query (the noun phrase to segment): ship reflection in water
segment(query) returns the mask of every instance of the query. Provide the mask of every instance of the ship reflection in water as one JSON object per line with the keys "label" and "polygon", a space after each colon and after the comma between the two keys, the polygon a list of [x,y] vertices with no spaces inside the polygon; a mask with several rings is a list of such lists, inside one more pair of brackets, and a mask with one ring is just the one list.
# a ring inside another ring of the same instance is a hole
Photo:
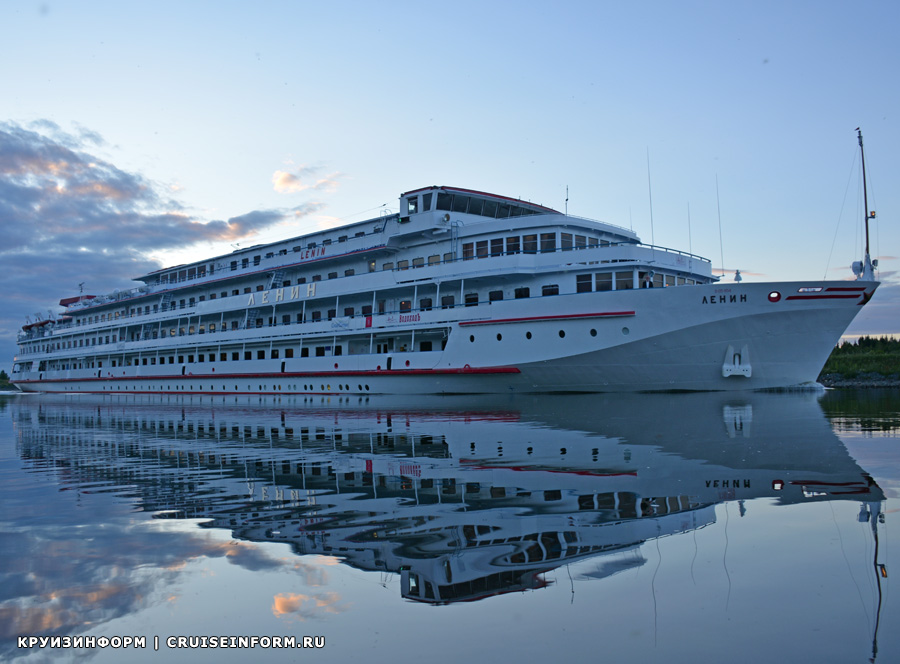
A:
{"label": "ship reflection in water", "polygon": [[[498,602],[497,596],[516,591],[545,589],[553,569],[578,563],[575,581],[603,579],[647,566],[647,543],[716,524],[718,506],[735,502],[739,516],[752,509],[751,501],[778,507],[840,500],[858,503],[858,519],[871,525],[867,583],[878,584],[878,612],[870,615],[872,633],[878,630],[882,568],[877,546],[885,495],[832,431],[814,393],[793,394],[588,396],[443,398],[267,397],[21,396],[9,402],[17,453],[29,473],[44,474],[62,489],[81,493],[118,492],[154,519],[201,519],[204,526],[228,531],[237,541],[287,543],[296,555],[328,555],[355,569],[399,576],[399,595],[416,603]],[[4,592],[8,636],[34,631],[24,620],[25,608],[41,598]],[[46,633],[63,634],[84,631],[76,613]]]}

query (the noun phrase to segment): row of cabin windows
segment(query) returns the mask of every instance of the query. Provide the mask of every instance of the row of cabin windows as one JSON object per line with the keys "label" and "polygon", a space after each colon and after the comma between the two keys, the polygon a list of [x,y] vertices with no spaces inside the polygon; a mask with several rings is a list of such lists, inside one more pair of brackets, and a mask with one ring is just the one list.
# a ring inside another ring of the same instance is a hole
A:
{"label": "row of cabin windows", "polygon": [[182,282],[188,280],[205,277],[207,272],[211,275],[215,273],[215,264],[203,265],[188,268],[161,275],[159,278],[159,283]]}
{"label": "row of cabin windows", "polygon": [[[293,246],[291,251],[297,253],[306,250],[314,249],[319,245],[314,241],[308,243],[305,248],[301,245]],[[251,257],[243,257],[240,262],[240,266],[242,269],[250,267]],[[252,262],[254,266],[260,265],[263,255],[256,255],[252,257]],[[234,260],[230,262],[230,270],[235,272],[238,268],[238,261]],[[321,242],[323,247],[331,245],[334,241],[328,237]],[[349,239],[349,235],[343,235],[338,237],[338,242],[345,242]],[[277,252],[277,256],[284,256],[288,254],[288,249],[282,249]],[[276,256],[276,252],[269,252],[264,255],[267,260]],[[366,235],[365,231],[359,231],[354,234],[355,239]]]}
{"label": "row of cabin windows", "polygon": [[[462,256],[464,260],[509,254],[528,253],[542,253],[555,252],[557,248],[557,233],[540,233],[523,235],[464,243],[462,249]],[[570,233],[561,233],[559,248],[564,251],[602,246],[608,246],[609,242],[582,235],[574,235]]]}
{"label": "row of cabin windows", "polygon": [[[608,291],[634,288],[634,277],[632,271],[611,272],[576,275],[576,292]],[[655,287],[695,284],[694,280],[678,276],[655,273],[652,280]],[[192,326],[188,328],[170,328],[169,336],[193,335],[196,329]],[[530,289],[526,287],[514,289],[514,298],[530,298]],[[558,285],[544,285],[541,295],[555,295],[559,293]],[[441,307],[446,308],[455,306],[455,299],[453,295],[442,296]],[[465,306],[472,306],[478,303],[478,294],[472,293],[465,295]],[[503,291],[490,291],[487,296],[489,301],[503,300]],[[423,298],[420,302],[420,309],[429,310],[433,307],[432,298]],[[309,320],[316,322],[323,320],[322,311],[311,311]],[[368,316],[373,314],[372,305],[362,305],[359,315]],[[400,302],[400,313],[411,311],[411,302],[405,300]],[[344,307],[342,314],[347,317],[353,317],[357,314],[353,307]],[[261,327],[265,324],[263,318],[257,318],[253,322],[248,321],[249,326]],[[330,308],[327,312],[327,321],[337,317],[337,310]],[[385,301],[378,301],[378,314],[385,314]],[[291,315],[285,314],[281,318],[281,324],[291,324]],[[236,319],[230,322],[230,329],[237,330],[240,326]],[[212,322],[207,330],[211,333],[215,332],[218,326]],[[296,323],[303,323],[302,314],[296,313]],[[222,331],[228,330],[228,322],[218,328]],[[386,263],[384,269],[393,269],[393,263]],[[274,325],[276,319],[269,317],[268,325]],[[200,326],[199,334],[207,333],[204,326]],[[152,338],[157,338],[157,331],[152,331]],[[233,290],[232,295],[239,295],[238,290]],[[244,293],[250,293],[251,289],[246,287]],[[643,279],[645,273],[641,273],[638,279]],[[161,334],[164,338],[167,334],[164,329]],[[257,291],[263,290],[263,286],[259,285]],[[132,333],[132,338],[136,338],[136,333]],[[191,298],[190,305],[195,304]],[[104,343],[98,339],[96,343]]]}

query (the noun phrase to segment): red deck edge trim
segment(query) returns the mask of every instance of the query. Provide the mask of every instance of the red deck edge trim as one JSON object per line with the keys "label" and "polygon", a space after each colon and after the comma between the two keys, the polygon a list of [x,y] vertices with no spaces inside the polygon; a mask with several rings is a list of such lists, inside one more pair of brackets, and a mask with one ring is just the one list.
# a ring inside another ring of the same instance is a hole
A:
{"label": "red deck edge trim", "polygon": [[803,300],[826,299],[858,299],[863,293],[854,293],[852,294],[834,294],[830,295],[826,294],[814,295],[794,295],[784,298],[787,300]]}
{"label": "red deck edge trim", "polygon": [[583,319],[588,318],[617,317],[635,316],[635,311],[622,311],[620,312],[610,312],[545,316],[482,320],[474,321],[463,321],[459,323],[459,327],[475,325],[500,324],[519,322],[550,320]]}

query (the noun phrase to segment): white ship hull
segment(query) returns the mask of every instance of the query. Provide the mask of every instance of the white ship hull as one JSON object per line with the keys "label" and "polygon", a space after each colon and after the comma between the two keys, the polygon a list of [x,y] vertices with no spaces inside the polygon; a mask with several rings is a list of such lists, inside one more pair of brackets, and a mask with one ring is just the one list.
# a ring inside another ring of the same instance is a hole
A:
{"label": "white ship hull", "polygon": [[[448,310],[434,309],[406,317],[388,314],[318,323],[322,330],[335,330],[335,339],[362,334],[414,334],[417,329],[447,328],[447,344],[442,350],[352,354],[339,356],[266,359],[251,362],[209,361],[200,363],[73,369],[19,374],[14,381],[23,391],[116,393],[311,394],[370,394],[584,392],[697,390],[702,391],[772,389],[813,384],[836,342],[877,286],[874,282],[820,282],[714,284],[559,295],[540,299],[510,300]],[[292,339],[300,326],[285,325],[257,330],[229,331],[193,340],[189,349],[210,348],[214,351],[239,339],[272,343]],[[164,354],[159,343],[139,342]],[[185,353],[183,340],[171,339],[180,351]],[[780,293],[777,301],[769,301],[772,292]]]}

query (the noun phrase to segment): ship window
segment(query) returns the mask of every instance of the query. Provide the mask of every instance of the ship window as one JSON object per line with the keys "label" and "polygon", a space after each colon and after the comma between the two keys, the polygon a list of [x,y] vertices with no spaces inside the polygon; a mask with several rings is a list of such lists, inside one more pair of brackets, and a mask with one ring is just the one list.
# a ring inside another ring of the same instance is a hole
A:
{"label": "ship window", "polygon": [[336,310],[334,309],[329,309],[327,312],[327,316],[328,320],[333,320],[336,316]]}
{"label": "ship window", "polygon": [[572,234],[568,233],[560,233],[560,248],[564,251],[573,249],[573,238]]}
{"label": "ship window", "polygon": [[559,295],[559,286],[556,284],[552,284],[550,285],[546,285],[542,286],[542,296]]}
{"label": "ship window", "polygon": [[397,268],[400,270],[405,270],[409,268],[409,260],[404,259],[397,262]]}
{"label": "ship window", "polygon": [[455,212],[466,213],[469,201],[469,197],[460,195],[453,195],[452,211]]}
{"label": "ship window", "polygon": [[346,235],[341,235],[343,236],[339,236],[338,241],[339,243],[344,242],[345,242],[348,240],[348,236]]}
{"label": "ship window", "polygon": [[536,253],[538,248],[537,239],[537,235],[532,234],[523,236],[523,251],[526,253]]}
{"label": "ship window", "polygon": [[555,233],[542,233],[540,237],[541,248],[541,252],[554,252],[556,249],[556,237]]}
{"label": "ship window", "polygon": [[445,193],[438,193],[436,205],[436,209],[440,210],[451,211],[452,195]]}
{"label": "ship window", "polygon": [[455,299],[454,295],[446,295],[441,297],[441,302],[442,308],[450,308],[454,307],[455,303]]}
{"label": "ship window", "polygon": [[490,302],[503,300],[503,290],[495,290],[489,292],[489,300]]}
{"label": "ship window", "polygon": [[504,203],[499,203],[496,218],[502,219],[510,217],[511,205]]}
{"label": "ship window", "polygon": [[301,358],[305,358],[309,357],[309,349],[308,347],[304,347],[302,348],[301,349]]}
{"label": "ship window", "polygon": [[586,246],[586,237],[582,235],[575,235],[575,243],[574,245],[576,249],[584,249]]}
{"label": "ship window", "polygon": [[271,359],[279,359],[280,353],[279,349],[272,349],[271,354]]}
{"label": "ship window", "polygon": [[428,265],[434,265],[440,263],[440,255],[430,255],[428,258]]}
{"label": "ship window", "polygon": [[494,218],[497,216],[498,208],[498,203],[495,201],[485,200],[483,208],[482,215],[483,216]]}
{"label": "ship window", "polygon": [[306,277],[300,277],[297,279],[297,283],[298,285],[307,283],[306,282]]}
{"label": "ship window", "polygon": [[463,252],[462,254],[463,260],[469,260],[473,258],[475,254],[474,251],[474,243],[463,243]]}
{"label": "ship window", "polygon": [[468,214],[482,215],[484,200],[482,199],[472,197],[469,199]]}
{"label": "ship window", "polygon": [[354,315],[355,313],[354,307],[345,307],[344,310],[344,316],[351,317],[351,319]]}
{"label": "ship window", "polygon": [[431,207],[432,198],[433,194],[431,193],[427,193],[423,195],[423,211],[428,211]]}
{"label": "ship window", "polygon": [[399,311],[402,313],[407,313],[411,311],[411,301],[407,300],[400,300]]}
{"label": "ship window", "polygon": [[285,325],[289,325],[291,319],[290,314],[283,314],[282,317],[282,324]]}
{"label": "ship window", "polygon": [[258,350],[257,353],[257,359],[265,359],[265,350]]}
{"label": "ship window", "polygon": [[233,271],[237,270],[237,261],[231,261],[230,266],[231,270]]}
{"label": "ship window", "polygon": [[576,292],[579,293],[591,292],[592,288],[592,281],[593,283],[592,275],[588,274],[583,275],[576,275]]}
{"label": "ship window", "polygon": [[231,296],[235,296],[239,295],[239,290],[237,289],[233,289],[231,294],[233,295]]}
{"label": "ship window", "polygon": [[632,289],[633,287],[633,273],[630,271],[626,272],[615,272],[615,290]]}
{"label": "ship window", "polygon": [[307,244],[307,249],[314,249],[316,246],[316,242],[311,242]]}
{"label": "ship window", "polygon": [[432,342],[430,341],[421,341],[419,350],[423,352],[427,352],[432,351]]}
{"label": "ship window", "polygon": [[520,236],[516,236],[512,237],[506,237],[506,253],[511,254],[515,254],[519,253],[520,249]]}
{"label": "ship window", "polygon": [[327,246],[332,244],[332,240],[331,238],[327,238],[322,241],[323,246]]}
{"label": "ship window", "polygon": [[412,196],[407,199],[407,214],[414,214],[418,213],[418,196]]}
{"label": "ship window", "polygon": [[393,270],[394,264],[393,262],[387,262],[382,265],[382,270],[388,271],[389,270]]}
{"label": "ship window", "polygon": [[249,258],[243,258],[241,263],[241,267],[243,268],[247,268],[249,265]]}
{"label": "ship window", "polygon": [[530,291],[529,287],[519,287],[514,290],[514,298],[518,299],[530,298]]}
{"label": "ship window", "polygon": [[424,298],[420,300],[420,309],[426,311],[431,310],[433,305],[432,302],[432,298]]}
{"label": "ship window", "polygon": [[322,274],[312,275],[312,281],[314,282],[318,282],[322,280]]}
{"label": "ship window", "polygon": [[476,257],[481,258],[487,257],[488,253],[488,240],[478,241],[476,244]]}
{"label": "ship window", "polygon": [[654,287],[663,287],[664,281],[664,275],[658,273],[653,276],[653,281]]}
{"label": "ship window", "polygon": [[285,351],[285,358],[289,359],[294,357],[294,349],[292,348],[286,348]]}
{"label": "ship window", "polygon": [[465,296],[465,306],[476,306],[478,303],[478,293],[466,293]]}
{"label": "ship window", "polygon": [[443,254],[443,260],[446,262],[451,262],[453,261],[455,257],[453,252],[448,252]]}
{"label": "ship window", "polygon": [[365,316],[369,316],[372,315],[372,305],[363,305],[361,308],[361,314]]}
{"label": "ship window", "polygon": [[491,256],[498,256],[503,254],[503,249],[504,243],[503,238],[495,238],[490,241],[490,252]]}
{"label": "ship window", "polygon": [[355,269],[350,268],[345,270],[344,275],[346,277],[353,276],[355,273]]}
{"label": "ship window", "polygon": [[365,231],[360,231],[355,233],[354,237],[358,238],[359,237],[364,237],[365,235]]}
{"label": "ship window", "polygon": [[668,286],[674,286],[675,284],[675,279],[674,275],[665,275],[665,285]]}
{"label": "ship window", "polygon": [[326,347],[320,346],[315,348],[316,354],[317,357],[321,357],[325,356]]}
{"label": "ship window", "polygon": [[[595,248],[599,246],[599,242],[598,238],[588,238],[588,247],[593,248]],[[605,246],[609,246],[609,242],[605,242]]]}
{"label": "ship window", "polygon": [[342,345],[338,345],[334,347],[333,355],[338,356],[342,355]]}
{"label": "ship window", "polygon": [[198,355],[198,361],[202,363],[205,362],[205,357],[202,353]]}
{"label": "ship window", "polygon": [[223,352],[221,353],[220,354],[220,361],[227,361],[227,353]]}
{"label": "ship window", "polygon": [[368,263],[368,271],[373,273],[376,269],[376,261],[371,259]]}
{"label": "ship window", "polygon": [[311,315],[311,319],[313,322],[317,322],[321,320],[321,311],[313,311]]}
{"label": "ship window", "polygon": [[256,291],[259,292],[263,291],[264,289],[264,285],[261,284],[256,286]]}
{"label": "ship window", "polygon": [[418,258],[414,258],[412,262],[413,267],[415,268],[424,266],[424,258],[420,257]]}
{"label": "ship window", "polygon": [[338,274],[337,272],[329,272],[328,275],[328,279],[333,279],[337,278]]}

